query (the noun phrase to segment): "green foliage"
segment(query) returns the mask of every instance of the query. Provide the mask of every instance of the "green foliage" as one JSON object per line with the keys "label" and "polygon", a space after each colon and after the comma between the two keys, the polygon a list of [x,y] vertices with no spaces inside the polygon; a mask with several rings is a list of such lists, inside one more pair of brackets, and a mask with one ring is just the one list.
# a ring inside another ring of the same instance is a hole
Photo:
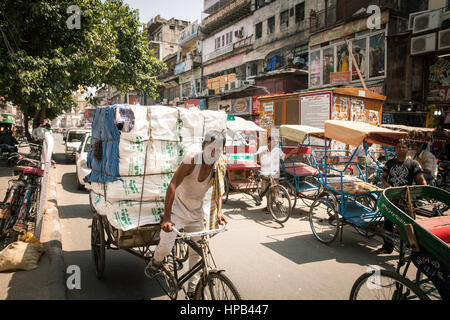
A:
{"label": "green foliage", "polygon": [[[0,5],[0,96],[20,107],[24,114],[32,116],[43,110],[47,118],[53,118],[65,111],[69,111],[75,105],[71,94],[81,86],[85,88],[111,85],[124,92],[132,88],[141,94],[145,93],[152,98],[157,96],[157,87],[162,84],[156,79],[158,75],[166,69],[165,64],[154,57],[146,41],[146,36],[139,21],[138,13],[120,0],[1,0]],[[77,5],[81,10],[81,29],[69,29],[66,23],[73,13],[67,13],[67,9],[72,5]]]}

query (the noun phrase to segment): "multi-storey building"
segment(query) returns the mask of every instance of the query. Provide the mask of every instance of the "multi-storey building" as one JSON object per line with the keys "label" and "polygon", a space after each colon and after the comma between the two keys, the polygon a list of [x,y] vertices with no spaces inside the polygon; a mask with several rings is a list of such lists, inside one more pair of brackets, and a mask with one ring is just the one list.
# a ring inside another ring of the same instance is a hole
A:
{"label": "multi-storey building", "polygon": [[169,19],[169,20],[161,18],[159,14],[153,18],[149,22],[146,27],[148,40],[150,48],[154,50],[154,55],[162,61],[165,57],[178,51],[179,36],[182,30],[183,30],[189,25],[188,21],[179,20],[174,18]]}
{"label": "multi-storey building", "polygon": [[308,55],[309,49],[308,45],[309,33],[309,15],[311,11],[320,9],[320,1],[298,0],[279,0],[265,1],[253,0],[254,36],[253,51],[244,59],[247,64],[249,78],[255,78],[257,86],[264,87],[271,93],[290,92],[308,88]]}

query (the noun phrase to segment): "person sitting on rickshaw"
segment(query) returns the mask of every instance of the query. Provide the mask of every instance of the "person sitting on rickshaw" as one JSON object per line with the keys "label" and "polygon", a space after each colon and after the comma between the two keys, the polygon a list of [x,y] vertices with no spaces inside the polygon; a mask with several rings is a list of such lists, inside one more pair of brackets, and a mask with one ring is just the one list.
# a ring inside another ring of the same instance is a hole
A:
{"label": "person sitting on rickshaw", "polygon": [[[403,139],[400,139],[395,147],[396,157],[386,162],[381,179],[382,185],[387,188],[392,187],[396,187],[412,185],[415,181],[417,185],[427,185],[422,168],[417,161],[407,157],[407,155],[409,148],[407,141]],[[393,243],[385,238],[383,246],[376,253],[392,253],[393,249]],[[394,228],[393,222],[386,218],[384,224],[384,229],[389,232],[393,232]]]}
{"label": "person sitting on rickshaw", "polygon": [[4,134],[0,136],[0,145],[6,149],[7,149],[13,152],[18,152],[18,148],[15,146],[18,145],[18,141],[14,138],[11,130],[7,130]]}
{"label": "person sitting on rickshaw", "polygon": [[417,160],[422,167],[427,184],[431,184],[432,181],[436,179],[438,171],[437,162],[436,158],[428,149],[428,144],[414,143],[411,151],[409,151],[407,156],[413,159],[413,160]]}
{"label": "person sitting on rickshaw", "polygon": [[[262,183],[261,190],[264,191],[270,182],[269,176],[272,176],[277,182],[279,177],[280,171],[280,159],[286,161],[295,154],[298,154],[301,146],[300,145],[287,154],[284,153],[278,145],[278,142],[274,141],[272,148],[272,138],[270,135],[268,138],[267,146],[261,146],[255,154],[260,157],[261,173],[262,179]],[[267,200],[267,206],[262,210],[268,212],[268,199],[266,196]]]}

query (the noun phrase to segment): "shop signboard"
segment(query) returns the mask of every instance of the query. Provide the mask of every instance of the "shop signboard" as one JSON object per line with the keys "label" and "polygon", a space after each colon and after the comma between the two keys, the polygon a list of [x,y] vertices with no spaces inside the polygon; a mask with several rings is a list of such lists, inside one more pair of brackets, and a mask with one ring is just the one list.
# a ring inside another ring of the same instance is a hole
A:
{"label": "shop signboard", "polygon": [[237,115],[251,115],[252,113],[252,97],[243,97],[245,98],[233,99],[231,100],[232,114]]}
{"label": "shop signboard", "polygon": [[301,124],[319,128],[324,128],[324,123],[326,120],[330,120],[331,114],[331,93],[326,93],[322,94],[314,94],[304,95],[300,97]]}
{"label": "shop signboard", "polygon": [[203,99],[192,99],[184,101],[184,105],[186,109],[188,109],[196,107],[200,109],[201,110],[205,110],[205,100]]}
{"label": "shop signboard", "polygon": [[351,76],[350,72],[332,72],[331,75],[331,85],[339,85],[348,84],[351,80]]}

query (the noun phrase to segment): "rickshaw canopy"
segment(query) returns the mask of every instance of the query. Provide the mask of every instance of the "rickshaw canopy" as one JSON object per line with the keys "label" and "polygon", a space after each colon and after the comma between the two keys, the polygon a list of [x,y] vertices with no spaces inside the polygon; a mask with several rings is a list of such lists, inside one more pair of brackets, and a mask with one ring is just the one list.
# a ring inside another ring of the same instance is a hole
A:
{"label": "rickshaw canopy", "polygon": [[406,132],[396,131],[361,122],[340,120],[327,120],[325,123],[325,137],[332,139],[357,147],[366,140],[369,143],[394,146],[399,139],[405,139],[409,133]]}
{"label": "rickshaw canopy", "polygon": [[227,121],[227,128],[234,132],[243,131],[260,131],[265,132],[266,130],[260,127],[253,122],[244,119],[236,116],[235,120]]}
{"label": "rickshaw canopy", "polygon": [[319,128],[314,127],[305,125],[281,125],[280,128],[280,133],[281,137],[285,138],[292,141],[298,142],[302,142],[310,135],[322,137],[324,136],[324,130]]}

